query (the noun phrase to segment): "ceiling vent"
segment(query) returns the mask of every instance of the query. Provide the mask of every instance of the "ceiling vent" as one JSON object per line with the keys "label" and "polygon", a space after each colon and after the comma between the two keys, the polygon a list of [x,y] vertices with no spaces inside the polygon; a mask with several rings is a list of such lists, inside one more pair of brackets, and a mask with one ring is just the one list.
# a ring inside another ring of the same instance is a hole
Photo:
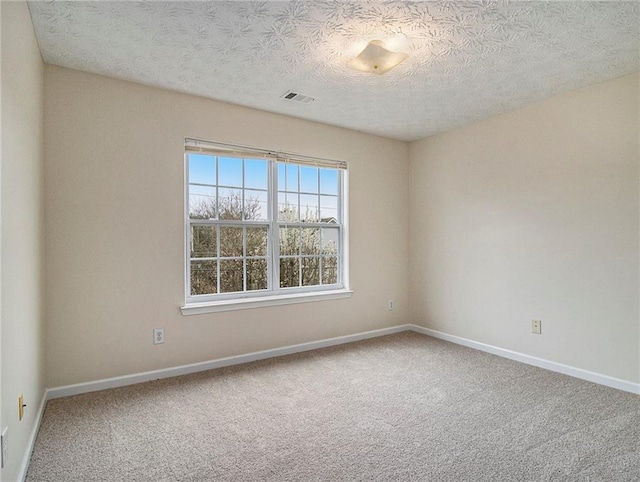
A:
{"label": "ceiling vent", "polygon": [[313,97],[289,91],[282,96],[283,99],[297,102],[305,104],[309,104],[315,100]]}

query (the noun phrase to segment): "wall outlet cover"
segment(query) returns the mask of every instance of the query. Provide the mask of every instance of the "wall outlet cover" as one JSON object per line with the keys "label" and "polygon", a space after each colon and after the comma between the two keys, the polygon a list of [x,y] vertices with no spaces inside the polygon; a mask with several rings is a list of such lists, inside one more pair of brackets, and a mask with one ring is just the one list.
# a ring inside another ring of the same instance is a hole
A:
{"label": "wall outlet cover", "polygon": [[542,321],[540,320],[532,320],[532,333],[535,334],[541,334],[541,329]]}

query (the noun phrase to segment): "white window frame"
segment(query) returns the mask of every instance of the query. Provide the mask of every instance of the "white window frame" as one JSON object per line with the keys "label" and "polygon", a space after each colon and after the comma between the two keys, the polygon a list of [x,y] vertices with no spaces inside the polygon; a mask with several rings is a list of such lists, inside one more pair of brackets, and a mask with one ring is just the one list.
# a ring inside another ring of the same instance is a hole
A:
{"label": "white window frame", "polygon": [[[348,197],[348,164],[344,162],[252,148],[212,142],[186,137],[184,157],[184,225],[185,231],[184,262],[184,304],[181,308],[182,315],[188,315],[308,302],[347,298],[353,293],[349,288]],[[338,188],[338,211],[340,218],[340,228],[338,262],[338,282],[335,284],[279,288],[280,275],[279,250],[279,229],[282,224],[311,228],[325,228],[334,226],[326,223],[284,223],[278,220],[278,163],[289,162],[296,164],[337,169],[339,177]],[[201,295],[190,295],[190,284],[191,255],[190,249],[192,224],[215,224],[219,226],[230,224],[238,226],[269,225],[267,246],[268,254],[268,285],[267,290]],[[189,171],[188,158],[189,154],[198,152],[214,155],[268,160],[268,207],[269,215],[267,221],[223,221],[191,220],[189,216]]]}

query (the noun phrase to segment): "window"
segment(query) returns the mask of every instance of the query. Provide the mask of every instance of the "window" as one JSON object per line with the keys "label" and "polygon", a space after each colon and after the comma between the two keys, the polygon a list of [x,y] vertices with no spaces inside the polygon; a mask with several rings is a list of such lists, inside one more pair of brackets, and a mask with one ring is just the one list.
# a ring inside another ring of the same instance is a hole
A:
{"label": "window", "polygon": [[302,301],[301,296],[306,293],[319,295],[346,290],[346,249],[345,200],[346,163],[302,157],[187,139],[185,145],[186,171],[186,306],[197,304],[238,306],[238,302],[288,299]]}

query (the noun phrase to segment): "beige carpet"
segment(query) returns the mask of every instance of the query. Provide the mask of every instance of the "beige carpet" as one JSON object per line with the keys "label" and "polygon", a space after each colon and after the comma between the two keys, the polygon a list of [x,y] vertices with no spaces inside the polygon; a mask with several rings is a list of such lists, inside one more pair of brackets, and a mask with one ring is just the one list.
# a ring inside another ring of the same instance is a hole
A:
{"label": "beige carpet", "polygon": [[128,387],[49,401],[27,475],[27,481],[304,481],[409,480],[432,481],[638,481],[640,477],[640,397],[413,333],[409,332],[356,343]]}

